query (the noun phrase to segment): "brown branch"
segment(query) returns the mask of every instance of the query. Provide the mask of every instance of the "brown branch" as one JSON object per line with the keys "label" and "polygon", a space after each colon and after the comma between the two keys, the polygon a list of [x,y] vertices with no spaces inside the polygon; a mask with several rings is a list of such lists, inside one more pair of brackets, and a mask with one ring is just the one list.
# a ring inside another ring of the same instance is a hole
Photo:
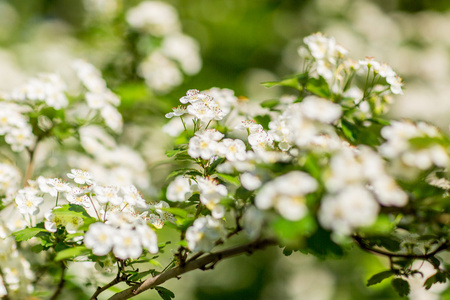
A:
{"label": "brown branch", "polygon": [[124,276],[120,277],[119,276],[117,277],[109,283],[102,287],[98,287],[97,289],[90,299],[91,300],[97,300],[98,295],[104,291],[117,284],[123,281],[126,281],[127,277],[126,275],[124,279]]}
{"label": "brown branch", "polygon": [[446,241],[443,243],[441,245],[431,252],[426,254],[406,254],[394,253],[375,248],[372,248],[366,245],[363,238],[359,236],[355,235],[352,236],[353,239],[362,250],[375,254],[377,254],[391,258],[395,257],[400,258],[406,258],[415,259],[426,260],[440,252],[446,250],[450,247],[450,242]]}
{"label": "brown branch", "polygon": [[125,265],[125,264],[123,260],[118,260],[117,262],[118,268],[118,272],[114,280],[102,287],[98,286],[97,290],[95,292],[90,299],[91,300],[97,300],[98,295],[102,293],[102,292],[119,283],[127,280],[129,276],[130,275],[123,273],[122,275],[120,274],[124,271]]}
{"label": "brown branch", "polygon": [[54,293],[51,297],[50,300],[55,300],[59,296],[63,289],[66,281],[65,282],[64,275],[65,277],[66,267],[65,265],[62,261],[61,266],[61,271],[60,280],[57,288]]}
{"label": "brown branch", "polygon": [[245,253],[251,253],[255,250],[262,249],[268,246],[277,244],[275,240],[265,239],[221,251],[215,253],[211,253],[203,257],[193,260],[187,261],[183,267],[181,266],[175,267],[146,280],[141,284],[133,286],[112,296],[109,300],[119,300],[131,298],[147,290],[155,287],[163,283],[172,278],[176,278],[180,275],[196,269],[201,269],[205,270],[213,268],[216,263],[223,259]]}

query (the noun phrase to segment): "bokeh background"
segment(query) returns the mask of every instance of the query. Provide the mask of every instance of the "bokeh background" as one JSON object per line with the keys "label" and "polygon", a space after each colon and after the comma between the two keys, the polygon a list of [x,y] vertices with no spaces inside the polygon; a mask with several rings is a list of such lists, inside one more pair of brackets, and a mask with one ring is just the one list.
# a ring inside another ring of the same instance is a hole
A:
{"label": "bokeh background", "polygon": [[[159,66],[155,74],[177,83],[169,88],[162,88],[145,82],[138,65],[161,45],[161,38],[130,30],[125,21],[127,11],[141,2],[136,0],[26,0],[0,0],[0,90],[8,90],[40,72],[56,72],[66,74],[72,60],[80,57],[96,65],[103,73],[111,89],[122,97],[121,111],[125,119],[125,133],[117,138],[142,152],[152,173],[152,184],[156,187],[163,185],[165,177],[159,162],[164,159],[164,147],[170,146],[169,138],[160,129],[166,121],[164,115],[188,89],[229,88],[255,102],[281,96],[287,90],[262,88],[260,82],[280,79],[298,70],[299,64],[297,49],[306,35],[319,31],[333,37],[349,51],[349,56],[357,60],[369,56],[388,63],[405,81],[405,95],[397,98],[390,115],[397,118],[412,118],[432,121],[448,133],[450,105],[450,1],[446,0],[248,0],[168,0],[164,2],[176,8],[182,32],[195,40],[192,53],[183,54],[189,63],[201,57],[201,68],[182,71],[182,79],[165,70],[173,65]],[[286,258],[277,247],[253,255],[234,258],[218,264],[214,271],[196,271],[182,276],[181,280],[168,282],[164,286],[174,291],[178,300],[203,299],[276,299],[341,300],[354,299],[400,299],[393,291],[388,282],[369,288],[365,287],[366,280],[373,274],[385,269],[387,262],[354,248],[346,258],[324,261],[297,252]],[[435,293],[419,294],[420,279],[412,282],[413,291],[410,298],[417,300],[450,299],[450,292],[441,288]],[[87,286],[82,268],[72,270],[71,294],[76,300],[81,290],[75,285]],[[160,299],[156,292],[150,291],[140,299]],[[170,237],[172,233],[168,229],[162,234]]]}

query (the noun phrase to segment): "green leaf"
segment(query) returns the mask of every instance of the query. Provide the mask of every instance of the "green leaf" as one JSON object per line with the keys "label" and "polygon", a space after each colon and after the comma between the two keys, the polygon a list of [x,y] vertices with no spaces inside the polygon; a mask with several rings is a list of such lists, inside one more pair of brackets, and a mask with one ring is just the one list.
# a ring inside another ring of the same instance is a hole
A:
{"label": "green leaf", "polygon": [[146,271],[134,274],[135,275],[130,276],[128,280],[133,281],[138,281],[150,274],[151,274],[155,271],[153,270],[150,270]]}
{"label": "green leaf", "polygon": [[270,100],[266,100],[260,103],[260,106],[263,108],[269,108],[269,109],[274,107],[278,105],[280,102],[281,101],[276,99],[272,99]]}
{"label": "green leaf", "polygon": [[163,287],[159,286],[155,287],[160,297],[165,300],[170,300],[175,297],[174,293],[171,291]]}
{"label": "green leaf", "polygon": [[271,117],[269,115],[266,115],[262,116],[255,116],[254,119],[258,124],[262,125],[265,130],[267,130],[269,129],[268,125],[271,121]]}
{"label": "green leaf", "polygon": [[185,210],[180,208],[168,207],[170,208],[159,208],[162,210],[171,213],[176,216],[183,217],[181,218],[186,218],[188,214],[189,213]]}
{"label": "green leaf", "polygon": [[148,261],[150,262],[148,263],[150,263],[155,266],[162,268],[162,265],[161,264],[158,260],[152,259]]}
{"label": "green leaf", "polygon": [[31,249],[32,252],[37,253],[42,252],[40,251],[44,250],[42,245],[40,244],[36,244],[38,245],[34,245]]}
{"label": "green leaf", "polygon": [[233,185],[240,186],[240,182],[239,177],[226,174],[220,173],[216,173],[217,177],[226,182],[233,184]]}
{"label": "green leaf", "polygon": [[298,221],[290,221],[280,217],[272,223],[272,227],[274,230],[277,236],[283,243],[293,247],[297,246],[300,241],[300,237],[305,236],[312,234],[317,227],[316,223],[313,217],[309,214],[302,219]]}
{"label": "green leaf", "polygon": [[355,142],[357,137],[358,127],[354,124],[344,119],[341,119],[341,123],[342,131],[343,132],[345,137],[351,142],[353,143]]}
{"label": "green leaf", "polygon": [[34,227],[30,228],[26,228],[12,233],[13,236],[15,236],[15,240],[19,242],[20,241],[25,241],[31,239],[31,238],[36,236],[38,233],[42,232],[46,232],[46,229],[42,228],[39,228]]}
{"label": "green leaf", "polygon": [[394,278],[391,283],[394,289],[399,295],[399,296],[403,297],[408,295],[410,291],[410,287],[408,282],[400,278]]}
{"label": "green leaf", "polygon": [[344,256],[344,249],[339,245],[332,241],[331,236],[331,232],[327,231],[320,227],[319,227],[317,231],[311,236],[306,239],[306,247],[299,250],[306,254],[312,254],[322,259],[334,257],[335,258]]}
{"label": "green leaf", "polygon": [[425,289],[430,289],[433,284],[438,283],[445,283],[447,280],[447,276],[444,272],[439,271],[427,279],[424,284]]}
{"label": "green leaf", "polygon": [[68,248],[61,251],[57,252],[55,259],[55,261],[65,260],[66,259],[82,255],[85,255],[90,253],[90,250],[84,246],[78,246],[76,247]]}
{"label": "green leaf", "polygon": [[306,90],[320,97],[329,99],[331,98],[331,94],[329,90],[328,84],[324,78],[323,77],[319,77],[319,79],[314,78],[310,78],[308,79],[308,83],[306,85]]}
{"label": "green leaf", "polygon": [[281,81],[274,81],[262,82],[261,84],[268,88],[276,86],[280,86],[291,87],[296,89],[300,91],[302,90],[302,88],[299,84],[298,78],[296,77],[290,77],[292,78],[288,78]]}
{"label": "green leaf", "polygon": [[369,286],[377,284],[390,277],[394,275],[394,273],[392,270],[388,270],[376,274],[371,277],[367,282],[367,286]]}
{"label": "green leaf", "polygon": [[91,218],[87,213],[83,206],[72,204],[66,204],[59,208],[53,210],[54,215],[59,217],[66,218],[80,217],[84,219],[85,218]]}

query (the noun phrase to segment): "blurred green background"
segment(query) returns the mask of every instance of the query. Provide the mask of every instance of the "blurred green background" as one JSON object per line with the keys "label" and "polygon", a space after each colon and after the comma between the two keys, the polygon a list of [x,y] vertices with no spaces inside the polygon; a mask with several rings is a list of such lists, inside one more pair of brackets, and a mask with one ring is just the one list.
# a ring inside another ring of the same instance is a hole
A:
{"label": "blurred green background", "polygon": [[[405,80],[405,95],[398,98],[391,114],[396,117],[407,117],[432,120],[446,129],[450,123],[448,118],[450,86],[450,0],[316,0],[246,0],[165,0],[177,9],[184,33],[199,41],[203,67],[197,75],[185,76],[183,83],[166,94],[158,94],[145,87],[134,71],[133,35],[123,28],[124,12],[141,2],[134,0],[87,0],[83,1],[63,0],[2,0],[0,6],[0,89],[6,90],[38,72],[58,70],[64,73],[64,63],[77,56],[92,62],[101,68],[110,86],[121,95],[125,102],[121,107],[127,121],[139,119],[142,124],[157,127],[164,122],[164,115],[189,88],[203,90],[214,86],[233,89],[236,94],[259,100],[280,96],[285,90],[267,89],[260,86],[260,82],[279,79],[298,70],[299,61],[296,50],[306,35],[320,31],[332,36],[350,52],[349,56],[356,59],[372,56],[391,65]],[[400,299],[391,288],[388,282],[368,288],[364,285],[371,275],[387,268],[387,261],[354,249],[343,259],[324,261],[297,253],[285,258],[279,249],[271,248],[250,256],[238,257],[219,263],[213,272],[196,271],[182,276],[181,280],[168,282],[164,286],[173,290],[178,300],[206,299],[294,299],[319,300]],[[410,298],[417,300],[450,299],[450,293],[421,295],[413,292]],[[155,291],[150,291],[139,299],[159,299]],[[97,2],[101,9],[97,11],[87,9],[89,2]],[[74,268],[72,274],[74,282],[82,272]],[[78,297],[75,285],[68,297]],[[109,14],[107,8],[113,2],[115,10]]]}

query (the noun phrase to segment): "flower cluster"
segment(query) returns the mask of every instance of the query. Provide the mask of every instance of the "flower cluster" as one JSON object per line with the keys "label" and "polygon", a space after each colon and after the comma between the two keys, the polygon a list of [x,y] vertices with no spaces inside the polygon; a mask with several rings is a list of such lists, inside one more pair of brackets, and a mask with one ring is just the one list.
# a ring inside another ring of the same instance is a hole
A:
{"label": "flower cluster", "polygon": [[183,72],[188,75],[193,75],[199,72],[202,65],[201,58],[199,54],[200,49],[197,41],[181,32],[181,26],[176,9],[172,6],[166,3],[159,1],[144,1],[127,11],[126,16],[126,20],[131,28],[139,32],[143,39],[150,37],[159,41],[160,46],[149,53],[143,53],[145,57],[140,63],[138,67],[138,74],[145,79],[148,86],[160,93],[164,93],[169,91],[180,84],[183,79]]}
{"label": "flower cluster", "polygon": [[122,117],[116,108],[120,103],[120,99],[112,92],[107,88],[106,83],[101,76],[100,72],[93,65],[82,60],[74,60],[73,66],[79,79],[88,90],[85,95],[85,98],[89,109],[99,113],[104,120],[107,126],[116,132],[120,133],[122,130]]}

